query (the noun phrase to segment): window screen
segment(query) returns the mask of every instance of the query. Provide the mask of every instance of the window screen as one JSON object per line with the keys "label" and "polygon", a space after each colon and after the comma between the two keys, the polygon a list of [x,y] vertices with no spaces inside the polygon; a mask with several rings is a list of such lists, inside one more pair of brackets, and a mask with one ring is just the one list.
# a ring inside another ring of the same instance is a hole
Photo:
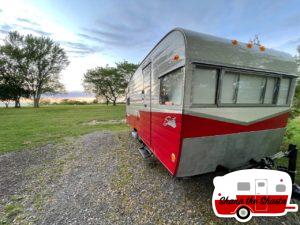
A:
{"label": "window screen", "polygon": [[274,103],[274,99],[275,91],[276,90],[275,87],[278,79],[273,77],[267,77],[266,85],[265,89],[264,104],[272,104]]}
{"label": "window screen", "polygon": [[217,81],[217,71],[218,70],[214,69],[197,68],[193,71],[192,82],[192,104],[215,104],[216,93]]}
{"label": "window screen", "polygon": [[283,105],[287,104],[288,100],[288,96],[290,83],[290,79],[288,78],[282,78],[280,82],[280,86],[278,95],[278,99],[277,104],[279,105]]}
{"label": "window screen", "polygon": [[247,75],[241,74],[240,76],[237,97],[237,103],[248,104],[260,104],[262,101],[261,97],[262,97],[263,90],[265,83],[265,77],[261,76]]}
{"label": "window screen", "polygon": [[182,100],[183,78],[183,68],[180,68],[160,78],[160,104],[167,105],[181,105]]}
{"label": "window screen", "polygon": [[[277,93],[276,89],[277,89],[279,78],[260,75],[231,72],[226,71],[222,79],[222,87],[220,100],[222,104],[251,104],[255,105],[260,104],[275,104],[275,101]],[[284,105],[288,103],[288,95],[290,84],[290,78],[283,78],[280,83],[280,87],[278,95],[278,105]]]}
{"label": "window screen", "polygon": [[226,72],[224,77],[223,78],[222,88],[221,101],[223,103],[235,103],[238,80],[238,74],[236,73]]}

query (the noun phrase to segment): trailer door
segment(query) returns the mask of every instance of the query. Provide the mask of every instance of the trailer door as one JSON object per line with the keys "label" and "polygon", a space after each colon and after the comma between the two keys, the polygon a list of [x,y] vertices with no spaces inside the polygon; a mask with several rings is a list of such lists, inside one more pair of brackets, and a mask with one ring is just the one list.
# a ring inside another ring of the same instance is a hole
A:
{"label": "trailer door", "polygon": [[144,111],[143,109],[144,114],[142,124],[143,134],[143,140],[150,148],[151,146],[151,63],[149,63],[143,70],[143,86],[144,96],[143,103]]}
{"label": "trailer door", "polygon": [[268,194],[267,189],[267,180],[265,179],[256,179],[255,182],[255,186],[256,202],[255,209],[258,211],[267,211],[268,207],[268,204],[261,204],[261,201],[263,197],[267,197]]}

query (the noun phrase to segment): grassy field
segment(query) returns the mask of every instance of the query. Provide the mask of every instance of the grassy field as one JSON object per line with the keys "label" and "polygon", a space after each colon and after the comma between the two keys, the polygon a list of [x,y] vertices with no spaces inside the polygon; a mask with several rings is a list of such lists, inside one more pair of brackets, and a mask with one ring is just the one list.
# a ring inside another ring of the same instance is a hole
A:
{"label": "grassy field", "polygon": [[124,130],[129,128],[123,123],[118,123],[125,118],[125,105],[109,106],[97,104],[98,105],[87,105],[81,106],[77,105],[62,105],[42,107],[38,109],[27,107],[19,109],[11,108],[0,108],[0,154],[3,153],[44,144],[51,142],[56,142],[66,137],[79,135],[99,130]]}
{"label": "grassy field", "polygon": [[[299,185],[300,183],[300,117],[297,117],[296,119],[290,120],[288,125],[286,134],[288,134],[285,137],[283,146],[284,150],[288,148],[287,147],[289,143],[296,144],[299,150],[298,152],[297,163],[297,169],[298,173],[296,175],[296,180]],[[286,159],[285,161],[287,161]]]}
{"label": "grassy field", "polygon": [[295,118],[297,119],[290,120],[288,125],[287,130],[288,135],[285,138],[285,143],[289,142],[295,144],[300,148],[300,117]]}
{"label": "grassy field", "polygon": [[[115,131],[129,129],[122,121],[125,117],[125,105],[109,106],[98,104],[96,105],[62,105],[42,107],[38,109],[27,107],[19,109],[12,108],[6,109],[0,107],[0,154],[8,152],[59,141],[67,137],[75,136],[99,130],[110,130]],[[296,144],[300,149],[300,117],[290,121],[287,130],[288,131],[284,141],[283,149],[287,148],[288,143]],[[300,171],[300,151],[298,157],[298,171]],[[300,182],[300,172],[297,176],[297,181]]]}

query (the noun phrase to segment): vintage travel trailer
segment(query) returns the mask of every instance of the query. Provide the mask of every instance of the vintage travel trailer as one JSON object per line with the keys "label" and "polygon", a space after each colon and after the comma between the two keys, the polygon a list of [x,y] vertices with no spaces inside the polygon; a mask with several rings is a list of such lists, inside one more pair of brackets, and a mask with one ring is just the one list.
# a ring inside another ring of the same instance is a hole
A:
{"label": "vintage travel trailer", "polygon": [[126,115],[127,122],[133,131],[133,136],[138,137],[145,145],[145,149],[156,156],[172,175],[179,177],[190,176],[215,171],[218,166],[229,168],[234,168],[252,159],[257,160],[275,153],[281,144],[288,118],[296,83],[297,66],[293,57],[288,54],[252,44],[241,43],[236,40],[229,40],[178,28],[171,31],[155,46],[141,63],[129,82],[126,95],[127,100]]}
{"label": "vintage travel trailer", "polygon": [[221,177],[215,177],[213,182],[215,187],[212,200],[213,210],[218,217],[234,217],[241,222],[246,222],[250,220],[252,216],[280,216],[284,215],[288,212],[298,212],[298,204],[290,204],[292,189],[292,182],[290,176],[286,173],[281,171],[261,169],[249,169],[247,170],[241,170],[233,172]]}

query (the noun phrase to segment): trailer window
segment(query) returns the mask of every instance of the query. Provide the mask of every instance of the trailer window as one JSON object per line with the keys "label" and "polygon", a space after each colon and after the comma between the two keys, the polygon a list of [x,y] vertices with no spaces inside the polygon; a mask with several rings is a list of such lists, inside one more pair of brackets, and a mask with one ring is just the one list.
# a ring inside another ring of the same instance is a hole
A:
{"label": "trailer window", "polygon": [[226,71],[222,79],[222,84],[220,100],[221,104],[231,104],[258,105],[265,104],[267,105],[276,104],[276,96],[278,95],[277,105],[284,105],[288,104],[289,92],[291,80],[290,78],[283,78],[281,79],[276,77],[242,73],[232,72]]}
{"label": "trailer window", "polygon": [[196,68],[193,72],[192,81],[192,90],[191,88],[192,94],[192,104],[215,104],[216,95],[217,79],[217,71],[218,70],[214,69]]}
{"label": "trailer window", "polygon": [[242,74],[244,75],[240,75],[239,82],[237,97],[237,103],[256,104],[260,104],[262,101],[262,96],[263,90],[265,83],[265,77],[260,76],[246,75]]}
{"label": "trailer window", "polygon": [[280,105],[286,105],[288,102],[288,96],[290,83],[290,79],[288,78],[282,78],[280,82],[280,86],[278,95],[278,99],[277,104]]}
{"label": "trailer window", "polygon": [[236,94],[238,83],[238,74],[236,73],[226,73],[223,79],[222,93],[221,98],[221,102],[224,103],[235,103],[236,98]]}
{"label": "trailer window", "polygon": [[250,191],[250,183],[248,182],[240,182],[238,183],[237,184],[237,190],[240,191]]}
{"label": "trailer window", "polygon": [[276,186],[276,192],[285,192],[286,190],[286,186],[283,184],[279,184],[277,185]]}
{"label": "trailer window", "polygon": [[264,103],[265,104],[274,104],[274,99],[276,88],[277,80],[279,79],[272,77],[267,77],[265,90]]}
{"label": "trailer window", "polygon": [[181,105],[182,99],[183,79],[183,67],[179,69],[175,70],[168,74],[160,78],[160,104],[167,105]]}
{"label": "trailer window", "polygon": [[258,187],[264,187],[265,185],[265,183],[263,182],[259,182],[258,185]]}

